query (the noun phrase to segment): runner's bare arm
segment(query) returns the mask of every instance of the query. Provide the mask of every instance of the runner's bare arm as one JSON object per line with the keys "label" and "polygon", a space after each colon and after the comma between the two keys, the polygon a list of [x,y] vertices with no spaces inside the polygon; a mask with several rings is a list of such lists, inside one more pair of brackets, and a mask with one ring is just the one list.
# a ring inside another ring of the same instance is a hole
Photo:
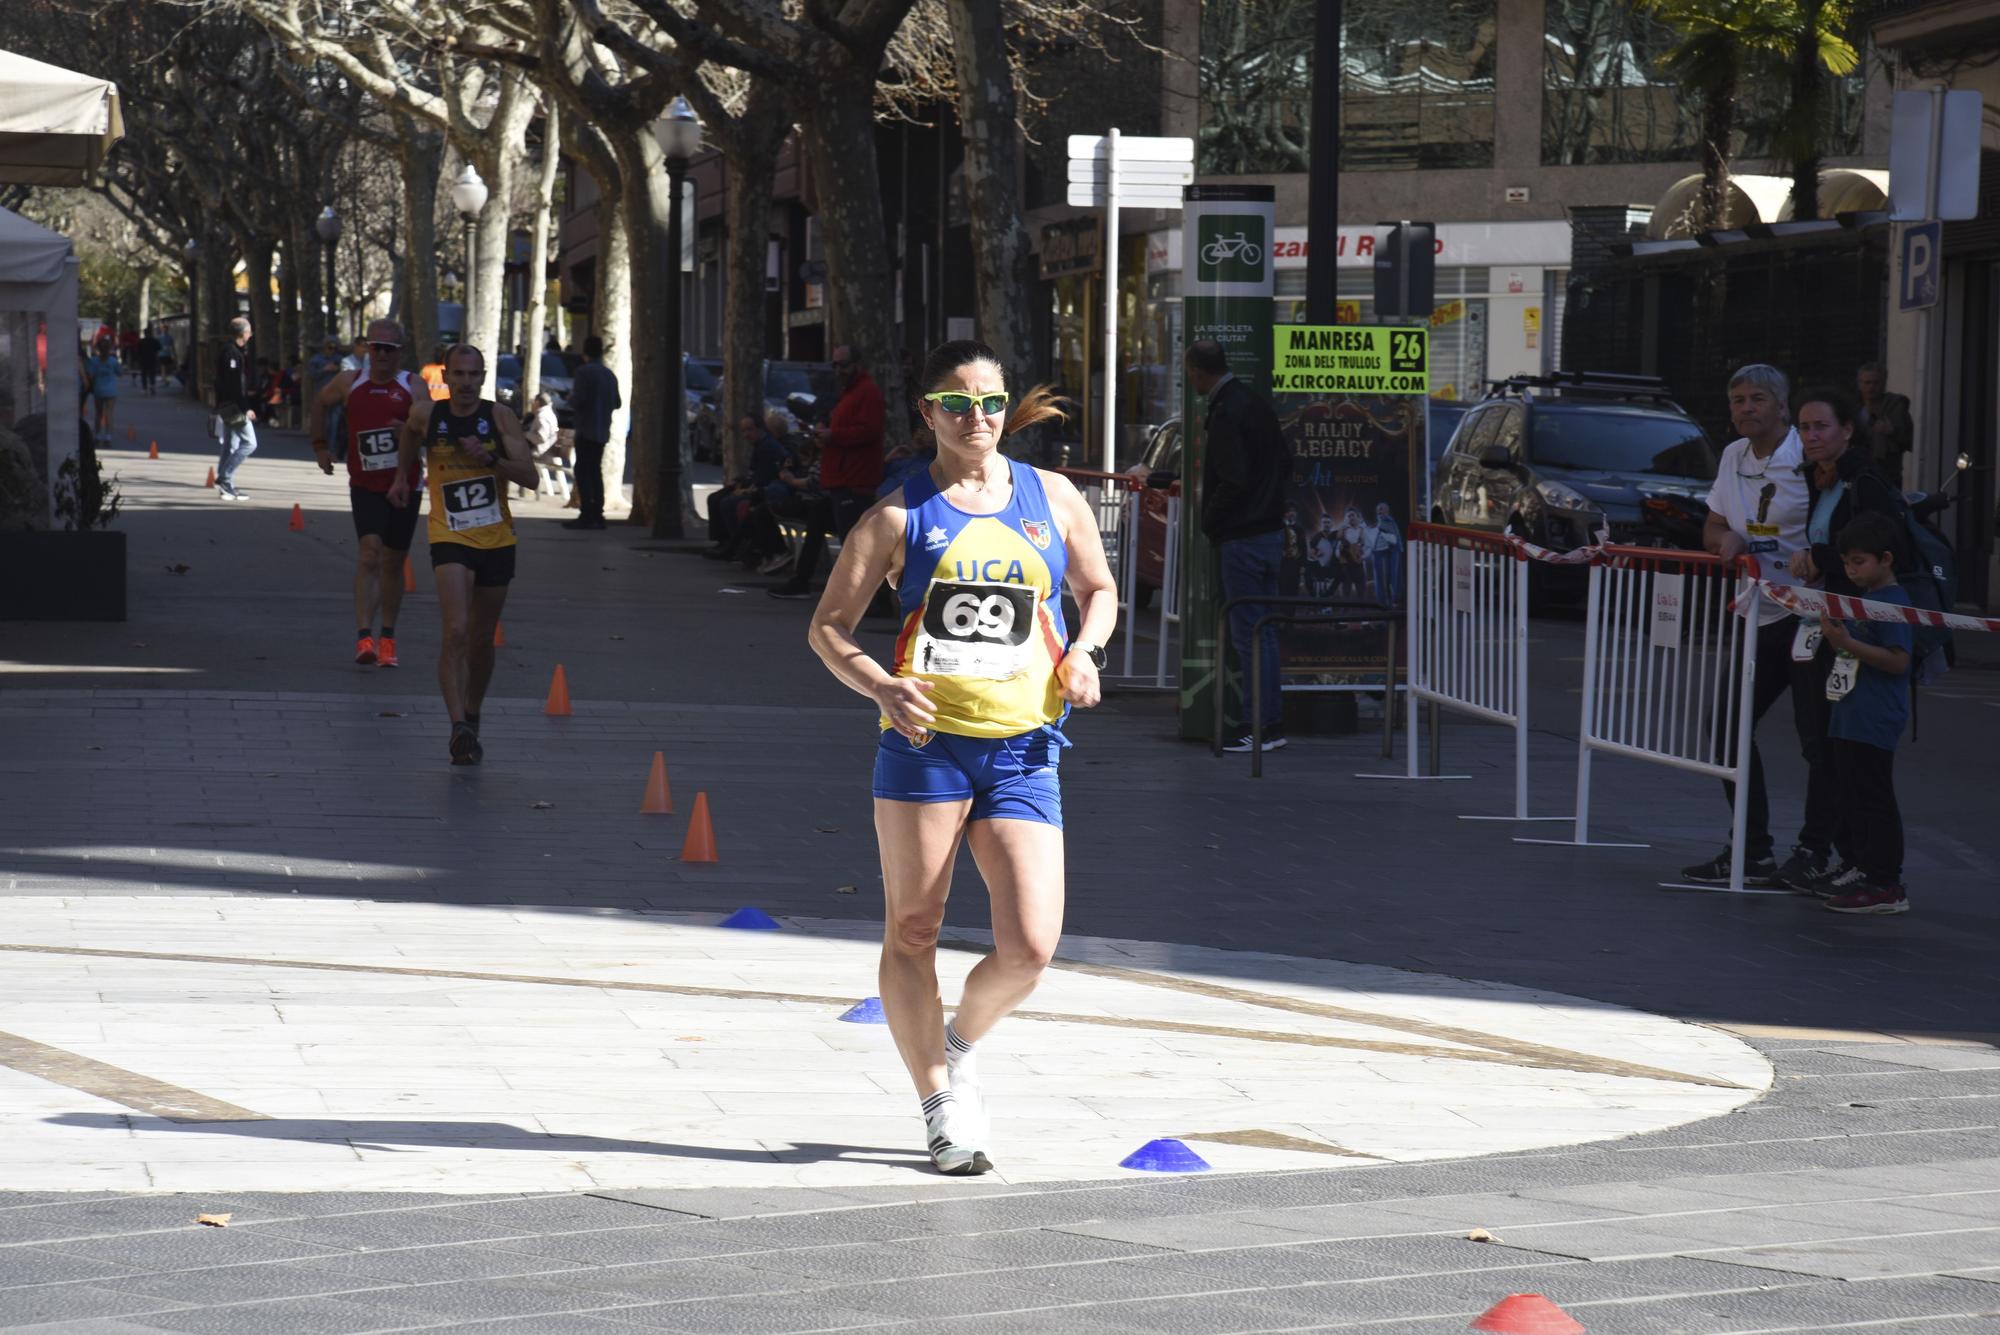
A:
{"label": "runner's bare arm", "polygon": [[388,503],[400,507],[407,503],[416,478],[420,475],[424,432],[428,422],[428,415],[417,412],[418,405],[413,404],[411,412],[401,427],[398,437],[399,458],[397,474],[387,493]]}
{"label": "runner's bare arm", "polygon": [[[1088,502],[1067,477],[1043,471],[1039,473],[1067,549],[1067,583],[1079,607],[1079,623],[1073,639],[1104,649],[1116,627],[1119,592],[1109,567],[1095,516]],[[1057,669],[1065,700],[1081,707],[1093,707],[1102,697],[1096,662],[1086,653],[1070,652]]]}
{"label": "runner's bare arm", "polygon": [[907,514],[899,491],[868,510],[843,542],[842,550],[812,618],[808,642],[837,678],[851,689],[875,701],[894,727],[908,737],[920,737],[936,715],[927,698],[931,684],[916,678],[897,678],[868,655],[852,634],[874,594],[900,559]]}
{"label": "runner's bare arm", "polygon": [[328,440],[326,435],[328,415],[331,408],[342,401],[352,386],[356,373],[352,371],[341,371],[315,395],[312,403],[309,424],[309,440],[317,462],[323,473],[330,475],[333,471]]}
{"label": "runner's bare arm", "polygon": [[526,440],[518,418],[510,408],[496,404],[493,411],[502,447],[495,457],[494,466],[499,475],[524,487],[536,487],[539,478],[532,460],[532,451]]}

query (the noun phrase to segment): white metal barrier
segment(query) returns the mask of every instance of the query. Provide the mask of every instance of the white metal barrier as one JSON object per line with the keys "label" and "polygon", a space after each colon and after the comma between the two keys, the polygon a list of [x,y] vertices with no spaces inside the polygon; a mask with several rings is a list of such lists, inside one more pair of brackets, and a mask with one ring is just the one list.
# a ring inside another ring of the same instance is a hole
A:
{"label": "white metal barrier", "polygon": [[[1764,605],[1750,565],[1701,553],[1606,546],[1591,567],[1585,639],[1574,836],[1570,841],[1520,838],[1516,842],[1589,844],[1591,763],[1596,752],[1618,755],[1735,783],[1729,892],[1787,893],[1744,889],[1743,879],[1759,609]],[[1648,845],[1612,843],[1597,846],[1644,847]]]}
{"label": "white metal barrier", "polygon": [[1101,538],[1119,591],[1120,670],[1103,674],[1105,683],[1166,689],[1177,684],[1178,665],[1171,655],[1173,632],[1181,622],[1176,609],[1179,601],[1181,496],[1177,487],[1166,491],[1160,542],[1162,561],[1153,614],[1155,639],[1151,672],[1140,670],[1137,632],[1140,621],[1141,569],[1147,537],[1145,511],[1148,489],[1132,476],[1073,469],[1058,470],[1075,481],[1098,517]]}
{"label": "white metal barrier", "polygon": [[[1503,535],[1418,523],[1411,525],[1406,549],[1407,629],[1407,773],[1366,777],[1461,779],[1469,776],[1436,774],[1440,708],[1511,727],[1514,733],[1514,803],[1512,816],[1461,816],[1469,820],[1565,820],[1569,817],[1531,817],[1528,812],[1528,554],[1519,540]],[[1433,774],[1421,774],[1418,755],[1420,706],[1430,707]]]}

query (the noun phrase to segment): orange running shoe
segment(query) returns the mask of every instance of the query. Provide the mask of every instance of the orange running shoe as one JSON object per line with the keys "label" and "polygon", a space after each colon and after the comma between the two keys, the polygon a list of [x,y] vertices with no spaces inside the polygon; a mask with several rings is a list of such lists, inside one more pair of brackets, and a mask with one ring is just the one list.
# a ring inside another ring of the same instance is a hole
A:
{"label": "orange running shoe", "polygon": [[366,665],[371,665],[377,662],[378,658],[375,640],[370,636],[361,636],[357,641],[354,660],[357,664]]}
{"label": "orange running shoe", "polygon": [[377,660],[379,666],[386,668],[395,668],[400,666],[395,639],[391,637],[385,636],[380,639]]}

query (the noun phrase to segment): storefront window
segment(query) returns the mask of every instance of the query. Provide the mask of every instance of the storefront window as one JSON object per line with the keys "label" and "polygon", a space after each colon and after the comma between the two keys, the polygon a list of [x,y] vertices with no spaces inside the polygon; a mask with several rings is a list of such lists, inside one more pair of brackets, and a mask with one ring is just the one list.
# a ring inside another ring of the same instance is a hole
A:
{"label": "storefront window", "polygon": [[[1347,171],[1492,166],[1493,158],[1495,0],[1348,0],[1343,14],[1340,167]],[[1200,66],[1201,112],[1197,168],[1204,174],[1307,172],[1315,4],[1310,0],[1203,0]]]}
{"label": "storefront window", "polygon": [[[1625,0],[1546,0],[1543,161],[1553,165],[1687,160],[1698,156],[1700,103],[1660,67],[1660,60],[1676,41],[1675,29]],[[1747,69],[1738,96],[1735,154],[1759,159],[1776,155],[1776,142],[1789,101],[1787,74],[1780,69]],[[1826,119],[1819,140],[1826,156],[1860,153],[1866,59],[1851,76],[1828,79]]]}
{"label": "storefront window", "polygon": [[1493,162],[1496,15],[1493,0],[1349,0],[1344,9],[1341,106],[1341,168],[1348,171],[1491,167]]}

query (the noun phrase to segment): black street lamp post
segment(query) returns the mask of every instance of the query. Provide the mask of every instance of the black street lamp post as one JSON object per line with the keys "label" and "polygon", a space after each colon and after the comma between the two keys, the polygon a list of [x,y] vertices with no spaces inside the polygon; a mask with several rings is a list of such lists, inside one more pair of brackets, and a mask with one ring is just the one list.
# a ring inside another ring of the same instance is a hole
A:
{"label": "black street lamp post", "polygon": [[681,195],[689,160],[701,147],[702,128],[688,102],[677,96],[662,119],[652,126],[663,155],[669,186],[668,253],[663,259],[667,273],[665,318],[665,402],[659,437],[652,535],[657,539],[681,539],[684,535],[681,500],[681,453],[685,422],[685,398],[682,389],[683,366],[681,253],[683,245]]}
{"label": "black street lamp post", "polygon": [[487,202],[488,188],[473,164],[468,161],[451,189],[451,198],[464,223],[465,277],[460,335],[460,342],[470,342],[472,312],[477,268],[476,245],[476,223]]}
{"label": "black street lamp post", "polygon": [[336,247],[341,231],[341,221],[330,203],[315,221],[315,230],[322,243],[325,255],[326,281],[326,306],[327,316],[326,337],[340,339],[336,276]]}

